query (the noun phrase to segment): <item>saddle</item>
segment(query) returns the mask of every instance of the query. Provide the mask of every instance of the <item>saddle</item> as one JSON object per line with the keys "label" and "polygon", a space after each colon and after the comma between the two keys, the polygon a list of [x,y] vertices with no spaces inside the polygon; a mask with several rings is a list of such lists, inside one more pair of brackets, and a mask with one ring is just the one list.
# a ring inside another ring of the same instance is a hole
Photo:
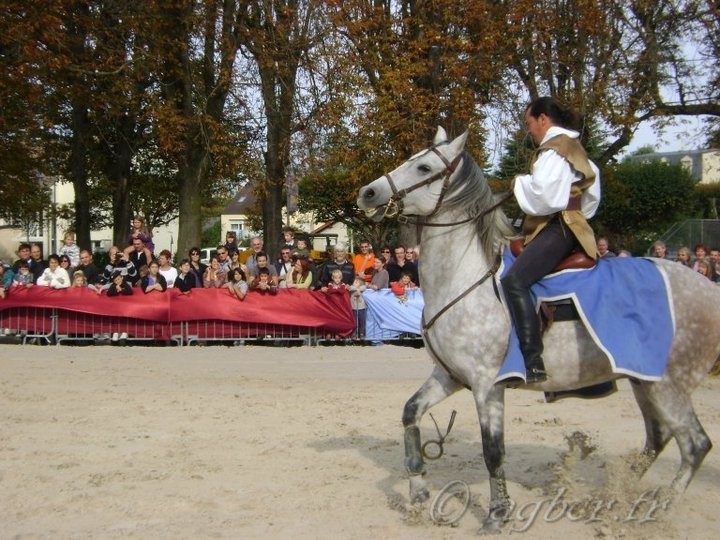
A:
{"label": "saddle", "polygon": [[[554,322],[577,320],[579,319],[579,315],[573,301],[569,299],[564,299],[551,302],[541,302],[540,307],[540,313],[542,332],[546,332]],[[569,269],[586,269],[594,267],[597,262],[589,257],[582,251],[575,251],[558,263],[551,273]],[[524,248],[524,239],[520,238],[510,242],[510,249],[512,254],[517,258]]]}
{"label": "saddle", "polygon": [[[553,270],[552,273],[568,269],[586,269],[591,268],[596,265],[596,261],[589,257],[583,252],[583,251],[575,251],[559,262]],[[520,238],[510,242],[510,249],[512,254],[517,258],[524,249],[524,238]]]}

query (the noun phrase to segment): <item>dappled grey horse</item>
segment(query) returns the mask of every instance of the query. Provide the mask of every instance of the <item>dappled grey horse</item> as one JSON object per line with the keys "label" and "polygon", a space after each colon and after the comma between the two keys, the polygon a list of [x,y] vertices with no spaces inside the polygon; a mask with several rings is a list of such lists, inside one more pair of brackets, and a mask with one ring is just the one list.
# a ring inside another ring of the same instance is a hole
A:
{"label": "dappled grey horse", "polygon": [[[498,531],[511,507],[503,468],[504,450],[504,386],[494,381],[506,353],[510,328],[510,318],[498,292],[497,260],[500,248],[514,234],[504,213],[500,210],[480,168],[464,149],[467,133],[449,142],[444,130],[439,127],[432,146],[361,189],[357,201],[359,207],[379,217],[401,213],[423,224],[420,244],[423,261],[419,268],[424,296],[423,336],[426,348],[436,362],[432,374],[406,404],[403,412],[406,468],[410,476],[410,502],[421,502],[429,498],[418,423],[427,410],[461,388],[469,388],[473,394],[481,428],[483,455],[490,478],[490,511],[483,527],[487,531]],[[672,437],[677,441],[682,461],[671,486],[683,492],[712,446],[692,407],[690,395],[720,355],[720,290],[706,278],[678,264],[657,259],[657,265],[668,286],[676,328],[665,373],[659,381],[630,380],[645,423],[647,439],[636,469],[643,475]],[[554,391],[586,387],[623,377],[612,372],[610,362],[579,321],[552,324],[544,337],[548,381],[523,387],[531,390]]]}

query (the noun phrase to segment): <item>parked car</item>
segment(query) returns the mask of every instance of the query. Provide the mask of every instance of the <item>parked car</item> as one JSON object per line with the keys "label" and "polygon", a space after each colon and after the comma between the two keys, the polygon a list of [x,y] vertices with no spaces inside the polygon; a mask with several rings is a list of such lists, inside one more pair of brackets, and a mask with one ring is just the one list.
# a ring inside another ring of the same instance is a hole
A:
{"label": "parked car", "polygon": [[205,264],[209,264],[209,262],[212,257],[216,255],[217,249],[213,247],[208,247],[204,248],[201,248],[201,262]]}

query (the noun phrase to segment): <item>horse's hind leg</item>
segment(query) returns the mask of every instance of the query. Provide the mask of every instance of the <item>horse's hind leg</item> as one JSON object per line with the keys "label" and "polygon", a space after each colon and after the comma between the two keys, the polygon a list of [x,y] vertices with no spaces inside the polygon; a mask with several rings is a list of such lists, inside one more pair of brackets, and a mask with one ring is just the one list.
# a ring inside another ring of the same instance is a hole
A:
{"label": "horse's hind leg", "polygon": [[429,498],[429,493],[426,482],[423,476],[425,472],[425,466],[421,446],[420,430],[418,425],[424,413],[430,408],[464,387],[458,382],[449,376],[447,372],[437,365],[431,375],[414,395],[409,399],[405,405],[402,419],[404,427],[405,457],[405,466],[409,475],[410,491],[410,503],[423,502]]}
{"label": "horse's hind leg", "polygon": [[712,447],[711,442],[695,414],[689,395],[679,390],[673,381],[664,380],[657,382],[642,382],[632,385],[643,413],[648,433],[648,440],[645,451],[650,459],[648,466],[664,447],[669,438],[668,433],[677,441],[681,456],[681,464],[672,483],[672,488],[680,493],[685,490],[705,457]]}
{"label": "horse's hind leg", "polygon": [[646,440],[645,445],[638,459],[633,465],[633,469],[637,474],[641,478],[654,462],[672,437],[672,433],[666,423],[662,422],[657,411],[651,401],[647,393],[648,383],[642,382],[635,380],[631,380],[631,385],[637,402],[642,414],[645,426],[646,434]]}

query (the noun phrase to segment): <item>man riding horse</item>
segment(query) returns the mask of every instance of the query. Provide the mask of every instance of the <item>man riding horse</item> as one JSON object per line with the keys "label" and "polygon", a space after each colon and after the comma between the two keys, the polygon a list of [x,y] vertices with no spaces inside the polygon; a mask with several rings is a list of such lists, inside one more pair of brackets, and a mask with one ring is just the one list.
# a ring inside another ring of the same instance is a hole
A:
{"label": "man riding horse", "polygon": [[523,226],[525,237],[524,248],[501,282],[518,337],[526,368],[526,380],[527,384],[545,381],[547,377],[542,357],[543,350],[540,323],[530,291],[531,286],[553,270],[557,264],[575,250],[580,249],[593,259],[597,258],[596,244],[593,232],[587,221],[594,216],[600,201],[600,183],[599,170],[589,159],[579,140],[579,116],[562,106],[555,98],[541,97],[530,103],[525,112],[525,120],[528,132],[538,146],[533,159],[530,174],[518,175],[513,181],[513,192],[520,207],[526,215]]}

